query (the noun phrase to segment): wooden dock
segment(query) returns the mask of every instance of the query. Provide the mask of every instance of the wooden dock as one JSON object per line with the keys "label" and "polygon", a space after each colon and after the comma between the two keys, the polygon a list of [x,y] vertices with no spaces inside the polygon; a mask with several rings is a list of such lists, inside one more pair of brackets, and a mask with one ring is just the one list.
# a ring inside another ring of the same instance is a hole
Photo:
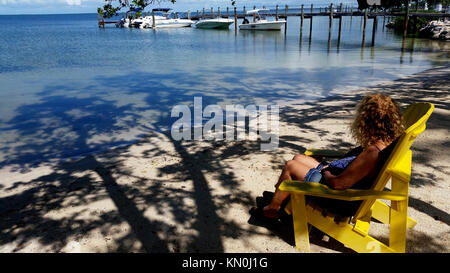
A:
{"label": "wooden dock", "polygon": [[[282,10],[277,4],[275,10],[267,10],[263,15],[276,18],[274,20],[285,19],[289,17],[300,17],[300,42],[302,38],[303,28],[303,22],[306,18],[310,20],[310,38],[312,34],[313,17],[324,16],[329,17],[329,43],[331,38],[332,26],[334,19],[339,19],[339,24],[338,43],[340,43],[342,19],[344,17],[361,17],[361,24],[363,24],[363,39],[362,43],[364,44],[365,40],[367,20],[371,19],[374,20],[372,35],[372,46],[375,42],[375,33],[377,17],[383,17],[383,22],[387,18],[391,21],[394,17],[403,16],[406,18],[404,28],[404,37],[406,37],[409,18],[425,17],[450,18],[450,13],[432,13],[418,12],[417,6],[415,12],[409,12],[409,5],[404,12],[369,12],[368,9],[362,11],[356,10],[354,12],[352,7],[343,7],[342,2],[337,9],[331,3],[329,7],[323,8],[315,9],[313,4],[307,7],[301,4],[301,8],[294,8],[294,10],[300,10],[300,12],[289,12],[289,6],[286,4]],[[198,20],[203,19],[220,17],[229,18],[234,18],[235,22],[235,31],[237,34],[238,28],[238,19],[242,19],[252,16],[247,14],[245,5],[239,13],[235,6],[232,10],[227,7],[225,11],[221,11],[219,7],[216,11],[212,8],[208,11],[204,8],[201,10],[183,12],[180,18],[185,19]],[[102,15],[98,13],[98,24],[100,28],[105,27],[105,24],[115,24],[119,21],[105,21]],[[151,12],[144,13],[143,16],[150,16]],[[287,21],[285,27],[285,34],[287,29]],[[124,18],[123,12],[121,17]],[[256,9],[255,5],[252,9]]]}
{"label": "wooden dock", "polygon": [[[429,17],[450,18],[450,13],[409,13],[409,17]],[[386,16],[387,17],[405,16],[405,13],[376,12],[378,13],[372,12],[368,14],[369,18]],[[183,19],[199,20],[204,18],[209,19],[218,17],[218,14],[212,14],[208,13],[204,15],[196,15],[194,14],[189,17],[185,16],[179,17]],[[344,12],[340,13],[339,11],[336,13],[334,13],[333,18],[339,18],[345,16],[364,16],[364,11],[358,12]],[[307,19],[318,16],[324,16],[329,17],[329,13],[319,12],[311,12],[309,13],[304,13],[304,18]],[[287,16],[283,14],[279,14],[278,17],[284,19],[288,17],[301,17],[302,13],[289,13]],[[276,13],[272,12],[268,12],[264,14],[269,17],[276,17]],[[237,14],[237,19],[242,19],[246,17],[252,17],[248,15]],[[235,16],[223,14],[219,17],[227,18]]]}

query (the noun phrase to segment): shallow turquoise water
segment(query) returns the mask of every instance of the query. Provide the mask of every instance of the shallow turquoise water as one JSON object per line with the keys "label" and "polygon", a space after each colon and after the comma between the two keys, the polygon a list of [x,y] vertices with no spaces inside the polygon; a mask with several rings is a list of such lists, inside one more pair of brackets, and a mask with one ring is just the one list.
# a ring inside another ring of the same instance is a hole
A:
{"label": "shallow turquoise water", "polygon": [[338,90],[350,91],[363,87],[425,70],[448,61],[448,43],[408,38],[406,42],[383,27],[383,19],[379,20],[375,40],[375,47],[371,46],[372,19],[368,22],[365,44],[362,48],[361,17],[344,18],[340,44],[337,40],[338,20],[334,20],[331,42],[328,42],[328,17],[314,17],[312,37],[309,37],[309,20],[305,20],[301,44],[299,37],[299,18],[288,18],[288,32],[234,32],[234,24],[228,31],[202,30],[193,28],[149,30],[107,28],[98,30],[96,14],[73,15],[0,16],[0,125],[0,167],[11,164],[30,166],[51,160],[81,155],[134,141],[151,130],[166,130],[171,124],[170,111],[175,104],[193,104],[193,96],[203,96],[203,104],[271,104],[293,100],[327,96]]}

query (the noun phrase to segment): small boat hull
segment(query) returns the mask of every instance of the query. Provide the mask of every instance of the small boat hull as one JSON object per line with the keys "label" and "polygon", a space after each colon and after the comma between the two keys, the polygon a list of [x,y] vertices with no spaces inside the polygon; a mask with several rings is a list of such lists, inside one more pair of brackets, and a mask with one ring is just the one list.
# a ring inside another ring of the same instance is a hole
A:
{"label": "small boat hull", "polygon": [[182,19],[168,19],[170,20],[166,20],[156,21],[156,25],[155,28],[177,28],[190,27],[194,22],[190,20]]}
{"label": "small boat hull", "polygon": [[200,20],[199,22],[195,23],[195,27],[201,29],[228,29],[230,25],[234,23],[234,20],[228,19],[211,19],[209,20]]}
{"label": "small boat hull", "polygon": [[239,27],[242,30],[281,30],[281,29],[284,25],[286,22],[285,20],[281,20],[279,21],[274,21],[258,22],[254,22],[246,24],[240,24]]}

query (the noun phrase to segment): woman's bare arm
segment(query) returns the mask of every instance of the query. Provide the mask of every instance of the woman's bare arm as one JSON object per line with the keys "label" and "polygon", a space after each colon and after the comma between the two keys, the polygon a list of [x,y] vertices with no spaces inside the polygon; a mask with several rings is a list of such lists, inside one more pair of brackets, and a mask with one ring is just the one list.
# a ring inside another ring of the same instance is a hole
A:
{"label": "woman's bare arm", "polygon": [[335,176],[325,169],[323,173],[324,178],[328,185],[337,190],[343,190],[347,189],[351,187],[356,183],[365,177],[374,174],[376,170],[376,166],[378,158],[378,149],[374,146],[370,146],[362,152],[340,175]]}

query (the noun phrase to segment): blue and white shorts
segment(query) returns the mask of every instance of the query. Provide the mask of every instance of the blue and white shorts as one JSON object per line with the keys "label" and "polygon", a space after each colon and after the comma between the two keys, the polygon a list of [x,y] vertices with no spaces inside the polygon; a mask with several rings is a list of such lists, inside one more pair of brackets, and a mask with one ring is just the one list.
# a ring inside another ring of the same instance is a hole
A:
{"label": "blue and white shorts", "polygon": [[325,164],[321,163],[315,168],[311,168],[307,173],[305,177],[304,181],[309,182],[319,182],[322,180],[322,176],[321,171],[323,169],[324,165]]}

